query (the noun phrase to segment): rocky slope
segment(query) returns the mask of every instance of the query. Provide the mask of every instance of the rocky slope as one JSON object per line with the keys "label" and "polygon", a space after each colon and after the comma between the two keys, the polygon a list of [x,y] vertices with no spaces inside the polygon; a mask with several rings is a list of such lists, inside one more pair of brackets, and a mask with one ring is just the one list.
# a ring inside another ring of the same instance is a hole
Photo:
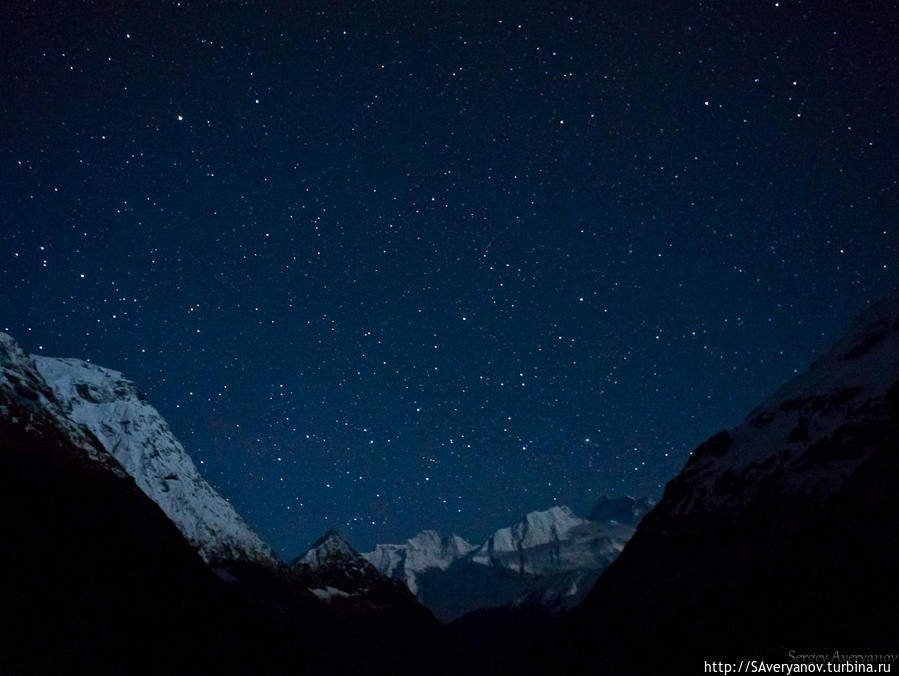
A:
{"label": "rocky slope", "polygon": [[696,449],[680,474],[668,484],[660,504],[643,519],[621,556],[606,570],[586,601],[529,662],[536,674],[547,666],[570,673],[699,673],[709,659],[738,660],[745,657],[789,663],[794,654],[880,654],[894,651],[899,626],[895,609],[899,603],[895,574],[899,567],[899,501],[895,485],[899,470],[899,293],[868,308],[830,350],[750,413],[740,427],[717,434]]}
{"label": "rocky slope", "polygon": [[[0,633],[0,673],[19,674],[67,673],[120,674],[207,672],[234,673],[230,666],[254,660],[252,645],[266,635],[267,620],[223,585],[162,511],[141,490],[90,430],[70,420],[32,361],[8,336],[0,334],[0,532],[0,595],[3,599],[4,632]],[[305,617],[318,618],[313,609]]]}
{"label": "rocky slope", "polygon": [[[162,509],[144,493],[86,423],[70,418],[72,410],[94,411],[100,434],[142,432],[144,439],[158,439],[144,428],[161,430],[151,411],[128,404],[135,392],[117,376],[103,369],[89,376],[111,381],[91,384],[86,376],[71,379],[76,397],[60,402],[30,357],[10,338],[0,333],[0,540],[0,596],[3,600],[4,631],[0,633],[0,673],[9,674],[215,674],[378,673],[417,673],[425,655],[436,654],[434,621],[398,580],[385,580],[400,591],[412,607],[341,616],[282,568],[238,555],[223,567],[209,567]],[[180,481],[160,473],[150,461],[150,474],[171,484]],[[137,456],[169,452],[148,443]],[[131,421],[117,433],[115,421]],[[206,550],[234,555],[231,548]]]}
{"label": "rocky slope", "polygon": [[68,417],[52,391],[36,368],[33,359],[22,350],[11,336],[0,332],[0,418],[13,430],[20,429],[37,437],[61,435],[73,446],[81,450],[75,457],[95,462],[100,467],[119,477],[124,477],[128,475],[90,431],[74,422]]}
{"label": "rocky slope", "polygon": [[445,570],[456,560],[463,557],[476,548],[463,538],[454,534],[444,539],[434,530],[424,530],[402,544],[380,544],[372,551],[362,555],[378,569],[382,574],[403,580],[413,594],[418,594],[418,575],[432,569]]}
{"label": "rocky slope", "polygon": [[380,545],[364,556],[383,573],[405,581],[410,590],[443,622],[450,622],[472,611],[506,606],[537,607],[542,611],[556,611],[572,607],[582,600],[600,573],[619,553],[633,532],[635,524],[648,502],[629,498],[607,501],[606,509],[623,521],[606,518],[600,522],[580,518],[566,506],[555,506],[547,510],[531,512],[515,524],[498,530],[479,546],[474,547],[456,534],[443,540],[435,531],[424,531],[402,545]]}
{"label": "rocky slope", "polygon": [[274,562],[274,556],[271,550],[247,525],[231,505],[206,482],[163,418],[130,381],[119,372],[76,359],[62,359],[32,356],[36,369],[50,388],[63,417],[91,432],[101,445],[137,483],[141,490],[159,506],[207,562],[239,560]]}
{"label": "rocky slope", "polygon": [[295,584],[301,585],[342,615],[355,615],[371,613],[406,614],[428,624],[433,622],[433,618],[416,600],[414,596],[400,580],[381,574],[374,565],[364,558],[335,530],[330,530],[307,551],[288,565]]}
{"label": "rocky slope", "polygon": [[500,566],[521,574],[542,575],[571,570],[595,570],[603,568],[617,556],[630,533],[624,528],[615,528],[613,524],[599,524],[577,517],[567,506],[555,506],[547,510],[530,512],[520,521],[512,526],[499,529],[471,554],[471,561],[483,565]]}

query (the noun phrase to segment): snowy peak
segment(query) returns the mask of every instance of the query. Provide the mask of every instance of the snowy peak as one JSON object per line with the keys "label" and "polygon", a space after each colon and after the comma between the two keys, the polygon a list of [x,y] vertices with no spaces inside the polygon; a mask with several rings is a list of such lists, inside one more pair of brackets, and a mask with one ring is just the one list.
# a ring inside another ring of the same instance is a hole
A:
{"label": "snowy peak", "polygon": [[251,530],[230,504],[205,481],[162,417],[130,381],[119,372],[76,359],[62,359],[32,356],[36,369],[50,387],[63,415],[90,432],[136,482],[143,492],[157,504],[207,562],[242,560],[274,563],[274,555],[266,544]]}
{"label": "snowy peak", "polygon": [[361,555],[335,530],[331,529],[325,535],[315,542],[309,550],[295,560],[292,565],[303,565],[315,570],[325,566],[340,562],[364,561]]}
{"label": "snowy peak", "polygon": [[867,461],[877,444],[870,431],[889,426],[891,398],[896,396],[899,379],[899,293],[894,293],[863,312],[846,333],[805,372],[788,382],[752,412],[739,427],[718,433],[696,449],[681,474],[670,482],[657,519],[664,514],[737,513],[760,500],[786,496],[809,498],[820,503],[833,496],[853,473]]}
{"label": "snowy peak", "polygon": [[531,512],[514,525],[499,529],[471,555],[471,561],[478,564],[509,569],[521,574],[540,575],[558,574],[562,572],[596,570],[603,568],[615,558],[633,531],[631,527],[602,525],[578,517],[568,506],[555,506],[547,510]]}
{"label": "snowy peak", "polygon": [[581,599],[589,588],[584,582],[592,583],[596,576],[616,558],[634,531],[633,526],[612,520],[602,523],[580,518],[567,506],[555,506],[547,510],[531,512],[516,524],[498,530],[470,556],[472,563],[513,571],[519,574],[552,580],[544,588],[538,583],[529,590],[530,602],[539,597],[569,605]]}
{"label": "snowy peak", "polygon": [[37,369],[33,358],[25,353],[11,336],[0,332],[0,420],[12,427],[4,433],[15,434],[16,429],[39,437],[63,433],[78,448],[82,449],[84,460],[120,477],[128,476],[119,464],[102,446],[91,432],[68,417],[53,392]]}
{"label": "snowy peak", "polygon": [[377,545],[375,550],[362,555],[384,575],[403,580],[414,595],[418,593],[418,576],[428,570],[433,569],[445,570],[455,561],[468,554],[476,548],[460,536],[453,534],[444,539],[434,530],[423,530],[403,544],[389,544]]}
{"label": "snowy peak", "polygon": [[408,540],[406,546],[406,559],[405,563],[407,570],[421,571],[432,568],[446,569],[453,561],[464,556],[475,548],[459,535],[453,534],[446,538],[442,538],[435,530],[425,530]]}
{"label": "snowy peak", "polygon": [[307,589],[339,614],[355,615],[385,611],[392,612],[400,610],[432,620],[401,581],[382,574],[336,531],[332,529],[314,543],[310,549],[289,564],[288,569],[294,583]]}
{"label": "snowy peak", "polygon": [[618,555],[634,531],[633,521],[646,509],[647,500],[622,499],[609,502],[608,510],[620,520],[608,518],[603,522],[581,519],[567,506],[554,506],[546,510],[530,512],[515,524],[498,530],[477,548],[455,534],[443,539],[436,531],[424,530],[403,544],[380,545],[364,556],[384,574],[402,581],[440,621],[450,622],[472,611],[503,606],[528,608],[550,613],[572,607],[582,600],[600,574]]}
{"label": "snowy peak", "polygon": [[[537,665],[534,671],[617,673],[685,673],[696,667],[711,644],[727,654],[742,654],[767,646],[773,657],[786,646],[843,642],[877,647],[895,641],[896,571],[899,567],[897,475],[899,464],[899,292],[869,307],[821,357],[756,407],[739,426],[716,434],[694,450],[682,471],[668,483],[660,503],[642,520],[621,559],[606,571],[567,628],[569,644],[553,650],[545,665]],[[648,651],[633,636],[665,637],[662,650]],[[577,649],[577,664],[558,664],[566,650]]]}
{"label": "snowy peak", "polygon": [[406,545],[396,544],[378,544],[374,551],[363,553],[362,556],[371,563],[383,574],[392,577],[403,579],[405,572],[404,565],[406,554]]}
{"label": "snowy peak", "polygon": [[589,522],[578,517],[566,506],[554,506],[547,510],[530,512],[522,520],[511,526],[499,529],[478,549],[473,558],[476,563],[487,563],[514,556],[520,557],[522,550],[535,548],[556,543],[566,538],[573,529]]}
{"label": "snowy peak", "polygon": [[571,509],[566,506],[556,506],[544,511],[534,511],[527,514],[525,519],[512,527],[512,534],[514,541],[524,547],[534,546],[562,538],[573,528],[583,524],[585,520],[577,517]]}

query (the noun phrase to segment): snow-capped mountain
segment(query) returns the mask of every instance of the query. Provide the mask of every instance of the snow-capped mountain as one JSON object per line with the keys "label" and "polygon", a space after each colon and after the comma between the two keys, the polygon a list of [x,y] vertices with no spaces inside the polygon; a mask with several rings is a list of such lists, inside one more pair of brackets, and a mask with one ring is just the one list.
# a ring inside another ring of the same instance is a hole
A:
{"label": "snow-capped mountain", "polygon": [[[0,587],[5,623],[0,642],[0,673],[56,673],[61,670],[93,674],[205,672],[227,673],[220,667],[237,660],[258,617],[255,606],[235,594],[222,595],[223,585],[165,514],[140,488],[89,429],[71,419],[28,355],[8,336],[0,333],[0,533]],[[135,652],[135,637],[149,637],[146,649]]]}
{"label": "snow-capped mountain", "polygon": [[474,610],[509,605],[535,605],[553,609],[570,608],[584,597],[601,571],[615,559],[633,533],[641,506],[649,503],[629,498],[608,501],[608,509],[619,515],[626,512],[632,515],[627,524],[610,519],[600,522],[580,518],[567,506],[554,506],[547,510],[531,512],[515,524],[498,530],[479,546],[475,547],[457,535],[442,539],[435,531],[423,531],[402,545],[378,545],[374,551],[363,555],[384,574],[404,581],[410,590],[442,621],[448,622]]}
{"label": "snow-capped mountain", "polygon": [[[373,575],[359,579],[345,602],[320,599],[336,588],[326,578],[335,561],[352,550],[329,540],[307,557],[322,584],[307,584],[285,565],[273,565],[243,558],[207,565],[165,512],[141,488],[85,423],[76,422],[70,414],[76,409],[92,418],[105,441],[158,424],[151,412],[124,406],[134,395],[130,385],[108,371],[71,378],[69,398],[60,402],[29,356],[9,337],[0,333],[0,533],[0,590],[6,622],[0,640],[0,673],[82,673],[99,674],[214,673],[218,674],[257,673],[388,673],[387,664],[402,653],[406,662],[390,663],[389,673],[414,673],[421,656],[434,653],[436,622],[400,581]],[[164,454],[153,445],[160,440],[150,434],[144,449],[149,455]],[[106,403],[106,409],[89,413],[91,406]],[[356,564],[375,570],[356,554]],[[133,442],[119,437],[118,446]],[[113,382],[91,382],[102,377]]]}
{"label": "snow-capped mountain", "polygon": [[544,658],[533,660],[535,673],[547,668],[564,673],[654,673],[695,671],[712,649],[719,655],[748,655],[780,661],[791,651],[826,652],[825,646],[852,645],[854,653],[878,654],[888,650],[899,633],[896,612],[899,594],[894,575],[899,568],[899,452],[899,293],[894,293],[863,312],[845,334],[803,373],[792,379],[752,411],[739,427],[717,433],[694,450],[680,474],[670,481],[659,504],[643,519],[619,558],[607,569],[576,614],[544,647]]}
{"label": "snow-capped mountain", "polygon": [[53,391],[52,399],[42,394],[40,405],[50,411],[58,410],[61,416],[71,421],[71,426],[88,431],[137,483],[141,490],[159,506],[207,562],[238,560],[273,562],[274,556],[271,550],[247,525],[231,505],[205,481],[160,414],[121,373],[75,359],[59,359],[40,356],[24,357],[21,353],[18,358],[33,361],[42,380]]}
{"label": "snow-capped mountain", "polygon": [[368,588],[371,579],[380,574],[336,531],[332,529],[314,543],[310,549],[290,563],[291,570],[307,584],[310,591],[325,602],[338,597],[348,598],[362,595]]}
{"label": "snow-capped mountain", "polygon": [[382,574],[336,531],[332,529],[314,543],[310,549],[289,564],[290,573],[295,583],[307,589],[338,612],[355,615],[374,611],[383,612],[400,612],[413,616],[419,616],[433,622],[426,610],[418,604],[414,597],[400,580]]}
{"label": "snow-capped mountain", "polygon": [[[572,530],[587,523],[584,519],[579,518],[566,506],[554,506],[547,510],[530,512],[522,520],[511,526],[499,529],[479,547],[472,557],[474,562],[486,565],[503,565],[519,572],[534,573],[557,560],[561,540],[566,539]],[[525,551],[546,550],[545,556],[541,556],[535,561],[531,556],[525,556]]]}
{"label": "snow-capped mountain", "polygon": [[454,561],[465,556],[476,548],[463,538],[455,534],[443,539],[435,530],[424,530],[402,544],[385,544],[377,545],[374,551],[362,555],[378,569],[382,574],[403,580],[414,595],[418,592],[418,575],[430,569],[446,570]]}
{"label": "snow-capped mountain", "polygon": [[737,511],[773,495],[804,497],[821,503],[834,495],[848,479],[872,455],[875,444],[860,437],[867,430],[882,424],[890,416],[886,396],[899,374],[899,293],[872,306],[853,323],[847,332],[804,373],[791,380],[750,413],[744,423],[734,429],[717,434],[696,449],[682,472],[671,484],[656,516]]}
{"label": "snow-capped mountain", "polygon": [[633,530],[626,527],[617,527],[613,524],[600,524],[578,517],[566,506],[554,506],[547,510],[530,512],[525,518],[512,526],[499,529],[472,554],[471,559],[474,563],[507,567],[515,572],[542,575],[573,570],[595,570],[605,567],[620,551]]}
{"label": "snow-capped mountain", "polygon": [[38,436],[61,433],[83,452],[83,456],[118,476],[123,477],[128,475],[115,459],[106,451],[93,434],[70,419],[37,369],[33,359],[23,351],[12,337],[0,332],[0,419],[8,419],[12,425],[21,427]]}
{"label": "snow-capped mountain", "polygon": [[360,554],[335,530],[331,529],[321,538],[314,543],[311,548],[292,562],[291,566],[304,566],[316,571],[329,566],[339,566],[353,570],[367,568]]}

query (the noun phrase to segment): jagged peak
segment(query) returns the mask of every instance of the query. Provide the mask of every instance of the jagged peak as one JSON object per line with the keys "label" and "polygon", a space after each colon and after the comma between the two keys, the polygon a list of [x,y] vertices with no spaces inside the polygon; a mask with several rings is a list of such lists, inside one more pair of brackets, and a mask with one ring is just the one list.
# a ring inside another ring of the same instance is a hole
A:
{"label": "jagged peak", "polygon": [[479,547],[477,557],[492,556],[496,552],[506,552],[541,545],[564,538],[569,531],[588,522],[575,514],[568,506],[556,505],[544,510],[530,511],[520,520],[511,526],[500,528]]}
{"label": "jagged peak", "polygon": [[14,338],[8,334],[0,332],[0,366],[5,366],[12,362],[18,363],[27,362],[29,357]]}
{"label": "jagged peak", "polygon": [[461,550],[466,549],[470,550],[473,546],[464,538],[454,533],[445,537],[435,530],[427,529],[421,531],[411,538],[410,537],[404,545],[417,548],[448,550]]}
{"label": "jagged peak", "polygon": [[338,560],[363,560],[362,556],[336,529],[329,529],[324,535],[314,542],[312,546],[303,554],[291,562],[291,566],[308,566],[312,568],[316,568]]}
{"label": "jagged peak", "polygon": [[568,505],[555,505],[543,510],[534,510],[527,513],[525,519],[529,521],[537,519],[541,519],[545,516],[549,516],[556,519],[579,518]]}
{"label": "jagged peak", "polygon": [[324,535],[317,540],[313,545],[313,547],[326,541],[330,539],[335,538],[340,540],[346,542],[346,539],[342,537],[338,531],[333,528],[331,528],[326,531]]}
{"label": "jagged peak", "polygon": [[808,370],[795,376],[754,409],[741,425],[713,436],[694,450],[684,470],[669,483],[659,508],[659,520],[671,515],[710,513],[736,513],[750,505],[777,495],[823,501],[838,492],[844,483],[870,456],[874,445],[857,439],[858,430],[877,429],[890,424],[890,395],[899,377],[899,293],[893,293],[864,310],[845,332]]}
{"label": "jagged peak", "polygon": [[90,430],[108,454],[115,458],[145,494],[153,500],[208,562],[244,559],[273,564],[276,559],[274,553],[248,526],[229,503],[208,484],[160,414],[122,373],[83,360],[32,355],[31,359],[36,371],[52,390],[53,396],[68,419]]}
{"label": "jagged peak", "polygon": [[457,551],[463,554],[472,550],[475,546],[463,537],[453,532],[448,539],[448,546]]}
{"label": "jagged peak", "polygon": [[554,529],[558,532],[567,530],[574,526],[584,522],[584,520],[577,516],[570,507],[563,505],[557,505],[544,510],[529,511],[524,518],[512,526],[512,530],[519,530],[522,534],[533,529]]}
{"label": "jagged peak", "polygon": [[356,551],[352,546],[347,539],[342,536],[337,530],[332,528],[325,532],[326,533],[314,542],[310,549],[316,549],[323,548],[333,549],[337,548],[354,552]]}
{"label": "jagged peak", "polygon": [[415,535],[407,540],[407,544],[428,544],[436,542],[439,543],[441,539],[440,535],[436,530],[426,529],[419,532]]}

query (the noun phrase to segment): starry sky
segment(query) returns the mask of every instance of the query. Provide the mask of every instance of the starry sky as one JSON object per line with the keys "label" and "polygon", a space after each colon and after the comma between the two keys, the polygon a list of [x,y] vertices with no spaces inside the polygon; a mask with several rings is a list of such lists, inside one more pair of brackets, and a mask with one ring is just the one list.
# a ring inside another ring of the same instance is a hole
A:
{"label": "starry sky", "polygon": [[702,1],[471,2],[364,0],[353,2],[70,2],[6,0],[0,10],[0,327],[33,353],[83,358],[125,372],[165,416],[205,476],[284,558],[299,554],[329,527],[339,528],[362,550],[430,528],[479,540],[531,510],[566,503],[584,515],[599,494],[658,496],[697,444],[722,428],[736,424],[767,394],[812,360],[866,304],[897,286],[898,10],[892,2]]}

